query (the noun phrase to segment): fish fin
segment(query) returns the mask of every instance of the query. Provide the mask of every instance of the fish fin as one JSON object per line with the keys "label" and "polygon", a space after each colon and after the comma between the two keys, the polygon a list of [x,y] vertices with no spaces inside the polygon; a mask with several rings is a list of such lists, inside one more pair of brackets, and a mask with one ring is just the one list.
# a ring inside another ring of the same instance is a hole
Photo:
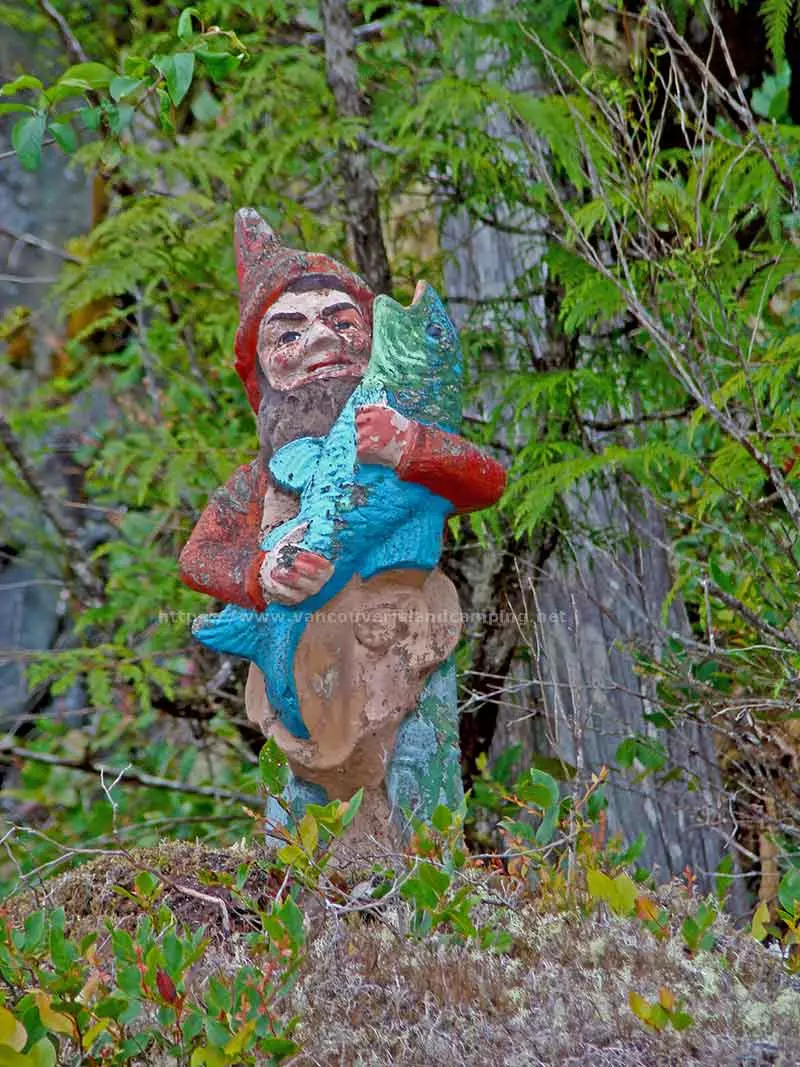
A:
{"label": "fish fin", "polygon": [[207,646],[218,652],[240,656],[252,660],[257,644],[258,613],[235,605],[228,605],[222,612],[202,615],[196,618],[192,626],[193,636]]}
{"label": "fish fin", "polygon": [[280,448],[272,457],[269,463],[270,472],[274,480],[281,488],[296,494],[301,493],[314,474],[324,442],[324,438],[316,437],[303,437],[288,443]]}

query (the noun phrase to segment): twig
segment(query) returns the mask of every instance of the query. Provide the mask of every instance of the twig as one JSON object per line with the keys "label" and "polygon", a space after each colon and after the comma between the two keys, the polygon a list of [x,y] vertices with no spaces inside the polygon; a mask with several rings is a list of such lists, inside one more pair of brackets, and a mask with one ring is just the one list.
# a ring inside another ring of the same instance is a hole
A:
{"label": "twig", "polygon": [[683,418],[692,412],[697,406],[693,403],[688,403],[681,408],[663,412],[658,412],[628,417],[623,417],[606,420],[597,420],[589,418],[580,418],[580,424],[595,431],[610,431],[628,426],[637,426],[643,423],[665,421]]}
{"label": "twig", "polygon": [[[14,158],[17,154],[14,149],[6,151],[0,153],[0,161],[9,158]],[[49,146],[56,143],[54,138],[43,139],[41,143],[42,147]]]}
{"label": "twig", "polygon": [[31,246],[68,261],[79,264],[84,261],[80,258],[43,239],[27,233],[18,233],[0,224],[0,235],[4,235],[15,242]]}
{"label": "twig", "polygon": [[61,37],[66,50],[73,63],[83,63],[88,62],[88,56],[75,36],[63,15],[55,9],[50,0],[39,0],[41,9],[56,26]]}
{"label": "twig", "polygon": [[5,284],[52,284],[57,281],[57,277],[39,276],[23,276],[4,273],[0,275],[0,283]]}
{"label": "twig", "polygon": [[8,741],[0,742],[0,763],[11,764],[18,760],[27,760],[47,765],[71,769],[100,778],[105,774],[119,775],[119,784],[133,784],[151,788],[163,789],[184,794],[222,800],[235,801],[256,809],[263,805],[264,798],[236,791],[207,786],[198,786],[170,779],[154,776],[130,766],[123,771],[119,769],[95,763],[89,758],[82,760],[65,758],[16,746]]}

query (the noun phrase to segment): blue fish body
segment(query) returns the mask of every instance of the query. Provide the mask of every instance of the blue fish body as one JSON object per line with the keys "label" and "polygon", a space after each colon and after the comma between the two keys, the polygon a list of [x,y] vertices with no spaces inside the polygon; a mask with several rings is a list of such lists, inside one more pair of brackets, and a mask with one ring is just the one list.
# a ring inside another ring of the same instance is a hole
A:
{"label": "blue fish body", "polygon": [[[376,301],[373,352],[366,373],[325,438],[299,438],[277,451],[269,464],[274,483],[301,496],[298,515],[270,531],[260,546],[267,552],[299,524],[307,524],[299,548],[317,553],[334,563],[334,574],[317,594],[294,606],[271,602],[262,613],[229,604],[220,614],[199,617],[192,631],[201,642],[220,652],[241,656],[255,663],[263,673],[270,706],[289,731],[301,739],[310,736],[300,713],[293,669],[295,651],[311,616],[325,607],[357,573],[364,581],[384,570],[407,567],[430,570],[439,562],[444,525],[453,505],[422,486],[401,480],[389,467],[358,462],[355,414],[362,405],[384,404],[413,419],[448,430],[457,429],[461,407],[461,360],[457,336],[436,293],[429,286],[408,310],[381,296]],[[418,322],[406,320],[413,311]]]}

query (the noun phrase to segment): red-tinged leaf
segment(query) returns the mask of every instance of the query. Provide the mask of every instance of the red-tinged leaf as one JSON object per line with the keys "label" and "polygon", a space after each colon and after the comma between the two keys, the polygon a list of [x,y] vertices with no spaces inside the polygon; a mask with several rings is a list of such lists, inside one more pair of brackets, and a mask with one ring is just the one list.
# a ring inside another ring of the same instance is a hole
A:
{"label": "red-tinged leaf", "polygon": [[167,973],[159,969],[156,976],[156,984],[158,991],[164,1000],[170,1004],[175,1004],[177,1000],[177,992],[175,984]]}

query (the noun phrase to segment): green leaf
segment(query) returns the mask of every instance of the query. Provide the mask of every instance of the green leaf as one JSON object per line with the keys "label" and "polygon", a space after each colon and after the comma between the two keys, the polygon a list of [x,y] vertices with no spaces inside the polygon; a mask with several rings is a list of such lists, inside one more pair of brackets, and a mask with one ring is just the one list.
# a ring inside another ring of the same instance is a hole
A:
{"label": "green leaf", "polygon": [[107,87],[115,77],[115,72],[105,65],[97,62],[87,62],[73,65],[58,79],[57,86],[74,87],[85,90],[99,90]]}
{"label": "green leaf", "polygon": [[770,916],[769,911],[769,907],[766,901],[762,901],[756,909],[753,915],[751,927],[751,934],[758,942],[763,941],[766,937],[768,932],[765,924],[769,921]]}
{"label": "green leaf", "polygon": [[289,770],[286,758],[273,738],[269,738],[262,747],[259,756],[259,772],[262,783],[271,795],[281,795],[289,780]]}
{"label": "green leaf", "polygon": [[214,83],[218,83],[225,79],[230,73],[238,67],[242,60],[243,56],[198,49],[195,53],[202,63]]}
{"label": "green leaf", "polygon": [[33,112],[36,110],[30,105],[28,105],[20,103],[4,103],[0,104],[0,115],[23,112]]}
{"label": "green leaf", "polygon": [[109,94],[114,101],[118,102],[131,95],[142,86],[145,85],[145,80],[141,78],[135,78],[127,76],[121,76],[113,79],[109,86]]}
{"label": "green leaf", "polygon": [[543,771],[533,768],[528,773],[527,777],[522,780],[518,789],[519,796],[525,803],[533,805],[546,811],[559,802],[559,785],[551,775]]}
{"label": "green leaf", "polygon": [[342,818],[342,829],[347,828],[352,822],[359,810],[363,799],[364,790],[362,786],[356,792],[351,799],[347,802],[347,806]]}
{"label": "green leaf", "polygon": [[231,1033],[228,1027],[215,1019],[207,1018],[205,1021],[205,1028],[207,1036],[212,1045],[221,1050],[227,1045],[231,1038]]}
{"label": "green leaf", "polygon": [[178,106],[185,97],[191,85],[194,70],[195,56],[193,52],[179,52],[172,55],[155,56],[153,63],[165,79],[168,93],[173,105]]}
{"label": "green leaf", "polygon": [[34,951],[39,947],[44,937],[46,922],[45,914],[43,910],[39,910],[27,916],[24,922],[25,940],[24,949],[29,952]]}
{"label": "green leaf", "polygon": [[5,1044],[0,1044],[0,1067],[31,1067],[31,1062],[27,1056]]}
{"label": "green leaf", "polygon": [[24,1047],[27,1040],[26,1030],[22,1025],[7,1008],[0,1007],[0,1044],[18,1052]]}
{"label": "green leaf", "polygon": [[228,1067],[229,1063],[228,1057],[221,1050],[213,1048],[209,1046],[204,1046],[196,1049],[192,1054],[190,1062],[191,1067]]}
{"label": "green leaf", "polygon": [[74,129],[70,122],[52,122],[48,127],[56,142],[61,149],[67,154],[72,154],[78,149],[78,140]]}
{"label": "green leaf", "polygon": [[43,86],[42,82],[37,78],[30,75],[22,75],[13,81],[6,84],[0,89],[0,96],[8,96],[27,89],[41,90]]}
{"label": "green leaf", "polygon": [[12,145],[24,169],[32,171],[37,169],[41,161],[43,136],[46,128],[46,116],[42,111],[19,120],[13,127],[11,135]]}
{"label": "green leaf", "polygon": [[295,1054],[300,1051],[300,1046],[288,1038],[268,1036],[260,1039],[259,1044],[259,1050],[269,1053],[273,1058],[279,1061]]}
{"label": "green leaf", "polygon": [[778,899],[781,906],[791,917],[800,913],[800,868],[793,867],[786,872],[781,880],[778,890]]}
{"label": "green leaf", "polygon": [[52,1043],[48,1038],[44,1037],[39,1040],[29,1051],[27,1055],[30,1063],[30,1067],[56,1067],[56,1051]]}
{"label": "green leaf", "polygon": [[431,887],[437,897],[441,897],[446,891],[450,884],[450,877],[448,873],[429,863],[422,863],[418,869],[418,876],[422,882]]}
{"label": "green leaf", "polygon": [[452,822],[452,815],[448,808],[444,805],[440,804],[435,809],[431,817],[432,824],[438,831],[443,832],[448,830]]}
{"label": "green leaf", "polygon": [[414,901],[422,907],[432,910],[436,908],[438,903],[438,896],[432,888],[417,877],[406,879],[401,888],[401,896],[405,899]]}
{"label": "green leaf", "polygon": [[300,840],[304,849],[309,855],[313,855],[317,847],[319,836],[319,830],[317,822],[313,815],[306,811],[300,822],[298,829]]}
{"label": "green leaf", "polygon": [[177,35],[180,40],[187,40],[194,35],[194,30],[191,16],[195,16],[202,26],[202,22],[200,14],[196,7],[188,7],[183,10],[179,17],[177,27]]}
{"label": "green leaf", "polygon": [[670,1021],[673,1028],[679,1031],[687,1029],[694,1024],[694,1019],[689,1013],[681,1011],[674,1011],[670,1017]]}

